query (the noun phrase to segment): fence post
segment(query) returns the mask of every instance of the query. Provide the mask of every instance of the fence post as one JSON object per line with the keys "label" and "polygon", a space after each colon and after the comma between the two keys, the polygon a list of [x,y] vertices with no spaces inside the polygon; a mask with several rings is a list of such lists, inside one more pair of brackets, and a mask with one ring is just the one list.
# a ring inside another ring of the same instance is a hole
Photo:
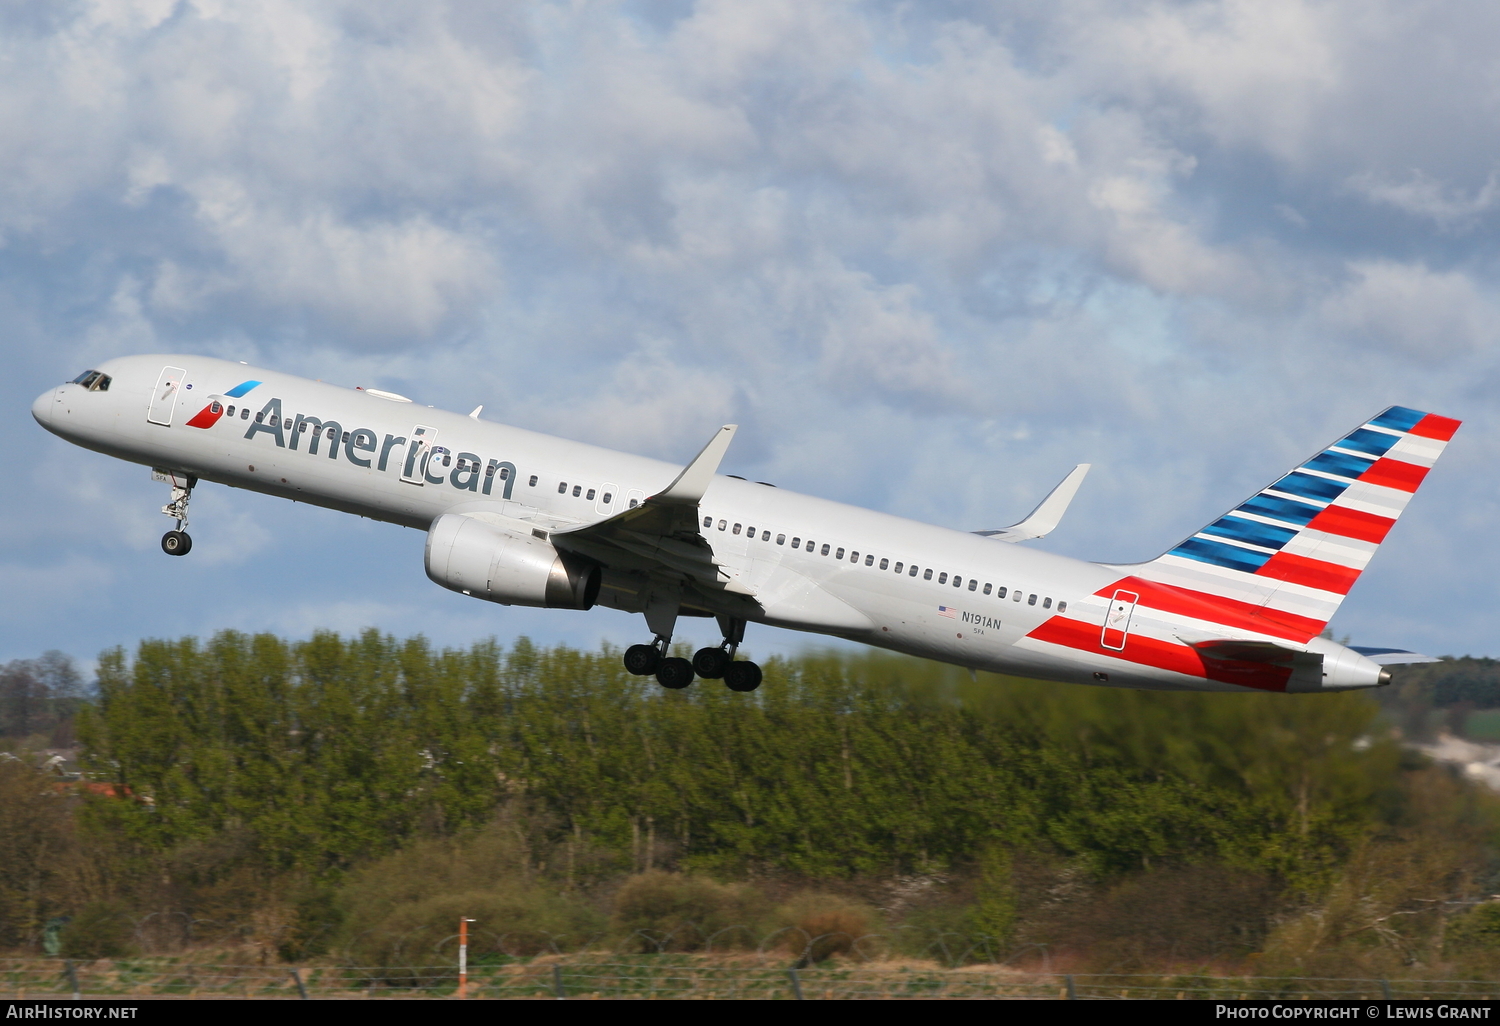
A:
{"label": "fence post", "polygon": [[1074,978],[1071,973],[1065,976],[1067,1000],[1077,1000],[1077,997],[1074,984]]}
{"label": "fence post", "polygon": [[556,999],[565,999],[566,996],[563,983],[562,969],[560,964],[554,964],[553,969],[553,978],[555,995]]}
{"label": "fence post", "polygon": [[797,969],[793,968],[786,970],[791,982],[796,1000],[804,1000],[804,998]]}
{"label": "fence post", "polygon": [[1388,1001],[1392,1000],[1392,996],[1389,984],[1386,979],[1383,978],[1379,981],[1380,983],[1384,999]]}
{"label": "fence post", "polygon": [[308,1000],[309,996],[303,980],[300,974],[300,968],[291,968],[290,975],[295,983],[301,999]]}
{"label": "fence post", "polygon": [[81,990],[79,984],[75,966],[73,961],[70,959],[65,961],[65,973],[71,986],[73,1000],[81,1000]]}

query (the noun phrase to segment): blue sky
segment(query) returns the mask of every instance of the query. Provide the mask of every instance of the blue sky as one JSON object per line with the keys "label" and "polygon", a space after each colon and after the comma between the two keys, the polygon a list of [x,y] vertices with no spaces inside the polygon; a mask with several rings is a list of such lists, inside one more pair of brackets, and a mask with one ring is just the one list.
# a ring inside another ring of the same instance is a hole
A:
{"label": "blue sky", "polygon": [[[1466,424],[1332,624],[1338,636],[1441,653],[1500,653],[1496,623],[1497,261],[1500,7],[1384,0],[1212,2],[820,3],[230,3],[223,2],[8,3],[0,14],[0,397],[0,504],[0,660],[58,648],[88,662],[105,646],[231,628],[292,634],[369,626],[461,645],[481,636],[627,645],[645,628],[622,613],[509,610],[443,592],[424,578],[419,533],[207,485],[194,497],[192,556],[161,555],[163,491],[146,471],[68,446],[30,421],[30,399],[95,362],[130,352],[202,352],[352,385],[394,388],[420,401],[672,460],[686,460],[721,422],[742,424],[725,471],[962,529],[996,528],[1019,518],[1077,461],[1096,465],[1062,527],[1035,546],[1109,562],[1152,558],[1369,415],[1393,402],[1460,418]],[[762,627],[746,640],[755,652],[798,650],[806,638]]]}

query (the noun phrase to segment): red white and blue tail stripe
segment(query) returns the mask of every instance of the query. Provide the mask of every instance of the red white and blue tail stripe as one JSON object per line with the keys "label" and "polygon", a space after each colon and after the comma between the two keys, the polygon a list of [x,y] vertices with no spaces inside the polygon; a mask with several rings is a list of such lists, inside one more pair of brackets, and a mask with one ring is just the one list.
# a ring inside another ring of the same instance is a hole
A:
{"label": "red white and blue tail stripe", "polygon": [[1459,426],[1458,420],[1392,406],[1155,560],[1132,568],[1132,577],[1144,583],[1141,605],[1303,643],[1321,632]]}

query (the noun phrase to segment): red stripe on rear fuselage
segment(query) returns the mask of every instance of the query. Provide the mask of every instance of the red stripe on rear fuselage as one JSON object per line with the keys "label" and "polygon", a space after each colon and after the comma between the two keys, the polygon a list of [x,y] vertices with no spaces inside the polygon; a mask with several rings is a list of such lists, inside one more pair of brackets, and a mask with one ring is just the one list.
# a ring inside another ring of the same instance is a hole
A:
{"label": "red stripe on rear fuselage", "polygon": [[1140,592],[1139,604],[1155,610],[1298,642],[1305,642],[1320,633],[1327,622],[1255,604],[1171,585],[1161,584],[1130,576],[1095,592],[1107,600],[1117,588],[1128,588]]}
{"label": "red stripe on rear fuselage", "polygon": [[1204,659],[1192,646],[1133,633],[1126,635],[1124,650],[1106,650],[1101,645],[1100,628],[1096,625],[1062,616],[1055,616],[1027,634],[1031,639],[1075,650],[1092,652],[1139,665],[1234,685],[1269,691],[1285,691],[1291,672],[1289,667],[1238,660]]}

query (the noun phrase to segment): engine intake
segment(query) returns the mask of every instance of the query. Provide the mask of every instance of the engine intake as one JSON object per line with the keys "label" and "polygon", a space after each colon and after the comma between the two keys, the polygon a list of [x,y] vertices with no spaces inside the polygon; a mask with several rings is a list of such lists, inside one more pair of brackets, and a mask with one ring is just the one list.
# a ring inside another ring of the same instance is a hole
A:
{"label": "engine intake", "polygon": [[546,540],[460,514],[446,514],[437,518],[429,528],[425,557],[426,571],[430,579],[445,588],[502,604],[587,610],[595,604],[602,580],[599,567],[569,553],[561,552]]}

